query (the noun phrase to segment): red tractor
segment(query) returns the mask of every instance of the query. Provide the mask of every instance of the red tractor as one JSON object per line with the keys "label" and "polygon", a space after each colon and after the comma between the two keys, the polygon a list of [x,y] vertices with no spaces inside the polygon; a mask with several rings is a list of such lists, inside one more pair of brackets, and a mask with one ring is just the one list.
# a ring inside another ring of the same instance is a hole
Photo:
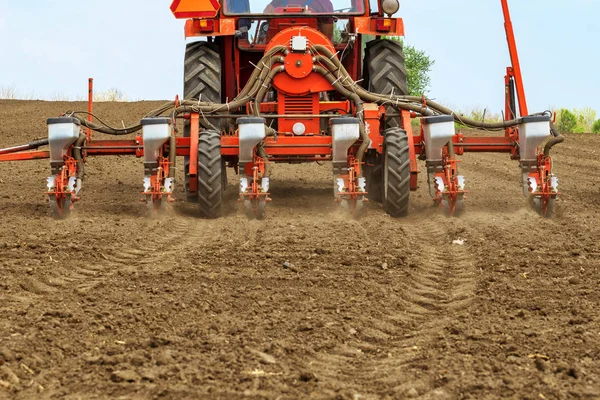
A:
{"label": "red tractor", "polygon": [[[410,153],[415,154],[408,134],[411,116],[374,104],[356,104],[349,96],[337,91],[331,79],[316,71],[318,67],[325,69],[332,56],[343,65],[353,82],[362,81],[362,87],[375,93],[408,95],[404,57],[401,42],[381,39],[382,35],[403,36],[403,21],[390,16],[399,10],[397,0],[385,0],[378,10],[372,10],[366,0],[279,0],[256,2],[233,0],[224,2],[175,0],[170,8],[177,18],[188,18],[185,29],[186,37],[206,37],[207,41],[190,42],[185,49],[184,98],[223,103],[239,96],[243,89],[252,85],[252,76],[268,52],[280,47],[269,60],[269,68],[281,68],[283,72],[274,76],[270,87],[262,92],[254,101],[220,115],[199,119],[201,134],[200,150],[221,144],[221,152],[213,155],[221,158],[221,170],[203,171],[196,175],[190,172],[190,158],[185,159],[186,191],[188,199],[199,199],[204,216],[218,217],[220,196],[210,196],[223,191],[220,186],[225,180],[210,180],[216,174],[225,175],[225,165],[240,166],[240,192],[249,213],[261,218],[268,196],[268,163],[289,162],[333,161],[334,190],[342,204],[354,213],[359,211],[368,191],[370,199],[383,201],[387,211],[394,216],[406,215],[410,185]],[[269,135],[256,134],[254,140],[244,140],[247,125],[261,128],[266,122]],[[395,172],[383,177],[384,152],[394,153],[384,161]],[[192,121],[185,125],[185,137],[199,128]],[[231,114],[254,115],[259,118],[235,120]],[[364,46],[365,34],[376,38]],[[201,153],[205,162],[211,163],[210,155]],[[384,190],[383,180],[392,190]],[[236,135],[236,124],[241,135]]]}
{"label": "red tractor", "polygon": [[[144,158],[144,194],[151,209],[159,211],[172,197],[176,156],[184,156],[185,188],[187,200],[199,202],[199,213],[206,218],[220,217],[226,182],[226,169],[231,166],[240,176],[239,194],[249,218],[262,218],[269,198],[270,166],[275,163],[332,162],[334,196],[349,213],[358,217],[367,198],[382,203],[385,211],[395,217],[407,215],[410,191],[417,189],[418,159],[425,160],[431,197],[450,215],[460,212],[466,191],[464,178],[458,174],[456,156],[468,151],[508,153],[521,164],[523,193],[531,198],[539,214],[550,216],[557,193],[557,179],[551,172],[550,149],[563,139],[552,127],[550,112],[528,115],[517,51],[506,0],[501,0],[512,66],[506,72],[505,120],[496,124],[468,119],[422,96],[409,96],[403,51],[400,41],[385,39],[404,35],[403,20],[391,17],[399,10],[398,0],[265,0],[261,1],[237,0],[174,0],[170,8],[177,18],[186,18],[185,38],[197,38],[186,46],[184,73],[184,101],[171,102],[147,115],[138,125],[121,129],[93,123],[91,94],[87,120],[76,113],[48,120],[49,140],[0,150],[0,161],[42,158],[51,158],[52,175],[48,180],[48,193],[54,216],[66,216],[78,199],[87,156],[129,154]],[[503,135],[470,137],[455,133],[455,122],[471,127],[500,131]],[[143,132],[133,140],[94,140],[91,131],[117,135],[139,131]],[[175,118],[184,119],[184,134],[175,136]],[[413,133],[411,121],[420,117],[420,130]],[[45,145],[50,144],[50,151],[26,151]],[[80,124],[88,128],[84,135]]]}
{"label": "red tractor", "polygon": [[[268,162],[303,162],[329,160],[333,162],[334,191],[342,204],[352,213],[360,212],[365,198],[382,202],[385,210],[392,216],[405,216],[408,209],[410,191],[417,188],[417,157],[426,158],[431,195],[451,215],[461,208],[464,195],[464,179],[457,173],[455,155],[466,151],[507,151],[519,159],[517,126],[495,126],[506,131],[505,137],[480,139],[474,142],[454,134],[454,116],[432,116],[424,119],[420,136],[412,135],[411,119],[420,108],[399,107],[400,99],[408,94],[405,62],[401,43],[383,37],[404,35],[403,19],[391,17],[399,10],[398,0],[380,0],[376,2],[361,0],[269,0],[253,2],[246,0],[229,0],[220,5],[217,1],[174,0],[171,9],[177,18],[186,18],[185,33],[187,38],[206,36],[207,40],[187,44],[185,59],[184,97],[225,104],[253,84],[252,75],[271,51],[274,57],[269,58],[268,69],[282,69],[251,102],[216,118],[200,118],[203,139],[200,146],[211,148],[220,144],[221,170],[205,171],[197,175],[199,183],[195,185],[196,176],[190,173],[190,160],[186,159],[186,190],[188,197],[206,204],[203,213],[208,217],[218,216],[220,198],[209,196],[222,191],[221,180],[208,181],[216,174],[225,174],[225,164],[240,167],[241,181],[240,190],[248,210],[261,217],[268,197]],[[536,131],[525,144],[534,151],[522,166],[527,194],[532,185],[544,184],[550,177],[540,175],[539,170],[547,167],[546,161],[537,159],[536,147],[549,135],[548,115],[531,116],[528,127]],[[516,119],[515,90],[519,95],[521,114],[528,115],[506,1],[502,1],[507,27],[507,36],[515,68],[508,68],[506,120]],[[238,133],[232,113],[252,115],[259,131],[265,122],[271,135],[259,135],[247,142],[242,138],[247,120],[241,118]],[[546,214],[556,195],[556,181],[535,198],[540,212]],[[187,123],[184,136],[199,128],[192,123]],[[367,97],[365,92],[390,96]],[[204,162],[213,162],[206,151]],[[430,105],[423,99],[422,109]]]}

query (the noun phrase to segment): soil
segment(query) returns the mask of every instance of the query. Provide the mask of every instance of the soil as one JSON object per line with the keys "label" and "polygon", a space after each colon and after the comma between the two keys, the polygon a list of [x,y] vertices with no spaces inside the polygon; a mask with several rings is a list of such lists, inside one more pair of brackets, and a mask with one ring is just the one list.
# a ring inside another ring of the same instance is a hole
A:
{"label": "soil", "polygon": [[[412,194],[409,218],[391,219],[378,204],[369,204],[366,216],[359,221],[348,219],[332,200],[331,165],[275,165],[271,184],[273,200],[264,221],[248,221],[236,202],[236,177],[230,173],[225,217],[217,220],[198,219],[195,205],[178,200],[162,218],[150,218],[139,200],[143,182],[143,160],[132,157],[91,158],[81,198],[71,219],[53,221],[44,193],[48,160],[0,163],[0,398],[133,399],[139,398],[362,399],[600,399],[600,135],[569,135],[553,154],[561,191],[553,220],[538,217],[521,193],[518,164],[505,154],[467,154],[460,165],[470,191],[462,217],[446,218],[428,197],[424,173],[420,178],[420,189]],[[70,109],[85,109],[85,103],[0,101],[0,148],[46,136],[45,118]],[[97,103],[96,112],[114,124],[133,123],[159,103]],[[176,197],[183,199],[180,170]]]}

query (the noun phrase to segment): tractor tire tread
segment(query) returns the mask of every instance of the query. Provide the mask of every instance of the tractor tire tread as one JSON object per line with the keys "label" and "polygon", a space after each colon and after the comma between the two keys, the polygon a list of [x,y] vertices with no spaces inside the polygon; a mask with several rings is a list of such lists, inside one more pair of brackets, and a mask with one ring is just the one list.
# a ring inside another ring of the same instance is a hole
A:
{"label": "tractor tire tread", "polygon": [[222,211],[222,201],[224,189],[222,175],[224,172],[224,166],[221,155],[221,147],[220,143],[221,137],[219,132],[212,130],[207,130],[200,133],[199,141],[198,160],[198,198],[200,213],[203,218],[212,219],[221,217]]}
{"label": "tractor tire tread", "polygon": [[[196,98],[217,103],[221,101],[221,61],[218,44],[205,42],[189,43],[186,47],[184,65],[184,99]],[[199,202],[198,194],[189,192],[190,181],[189,172],[189,157],[186,156],[184,161],[185,191],[186,200],[190,202]],[[200,128],[209,129],[215,127],[219,127],[219,119],[208,119],[200,118]],[[183,137],[190,137],[190,122],[184,120]]]}
{"label": "tractor tire tread", "polygon": [[[383,94],[387,94],[408,95],[407,72],[402,44],[400,42],[386,39],[371,40],[366,45],[363,73],[366,75],[365,80],[369,86],[367,89],[374,93]],[[401,126],[400,117],[390,117],[386,119],[386,128]],[[394,112],[393,106],[385,109],[390,112]]]}
{"label": "tractor tire tread", "polygon": [[393,127],[389,128],[385,131],[385,143],[384,150],[387,154],[387,182],[383,182],[387,185],[387,195],[384,199],[384,210],[393,217],[403,217],[407,215],[408,211],[410,192],[410,161],[409,146],[407,134],[403,129]]}

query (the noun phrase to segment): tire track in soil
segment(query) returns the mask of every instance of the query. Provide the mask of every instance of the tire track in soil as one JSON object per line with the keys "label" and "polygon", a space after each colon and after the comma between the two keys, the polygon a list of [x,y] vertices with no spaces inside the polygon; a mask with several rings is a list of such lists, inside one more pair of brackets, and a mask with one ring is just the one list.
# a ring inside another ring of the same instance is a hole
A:
{"label": "tire track in soil", "polygon": [[[129,241],[118,248],[107,251],[98,251],[98,258],[84,262],[70,261],[59,269],[54,269],[54,275],[48,276],[27,276],[18,284],[22,289],[35,295],[45,295],[54,294],[60,291],[66,291],[73,290],[80,294],[85,294],[98,287],[117,273],[121,271],[133,271],[141,269],[145,265],[154,264],[167,253],[174,253],[179,248],[172,246],[182,241],[192,229],[195,219],[182,217],[174,213],[170,216],[166,215],[161,217],[169,220],[169,228],[161,230],[160,243],[149,239],[143,242],[135,241]],[[16,295],[12,297],[17,302],[25,297]],[[167,251],[156,251],[160,248]]]}
{"label": "tire track in soil", "polygon": [[[406,225],[419,228],[406,229],[409,240],[419,258],[417,263],[403,276],[397,277],[395,282],[401,290],[399,308],[387,310],[387,314],[375,321],[364,318],[366,328],[363,336],[371,343],[355,341],[335,348],[329,353],[320,353],[308,366],[327,387],[350,388],[366,398],[379,398],[379,395],[370,395],[367,388],[379,388],[378,392],[388,392],[392,395],[406,395],[407,390],[416,389],[421,396],[436,389],[432,378],[417,376],[411,365],[417,363],[423,358],[421,351],[434,341],[454,319],[454,314],[469,307],[475,295],[476,284],[475,261],[465,246],[452,245],[445,227],[449,220],[441,215],[425,220],[421,218],[406,220]],[[377,355],[379,348],[391,352]]]}

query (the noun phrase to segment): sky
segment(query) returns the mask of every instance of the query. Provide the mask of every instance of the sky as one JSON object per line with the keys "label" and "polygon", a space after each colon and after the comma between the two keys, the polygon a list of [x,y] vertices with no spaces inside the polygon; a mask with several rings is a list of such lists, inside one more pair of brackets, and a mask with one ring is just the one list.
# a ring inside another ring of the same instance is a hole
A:
{"label": "sky", "polygon": [[[182,90],[182,75],[185,40],[183,34],[184,21],[175,19],[169,10],[170,0],[0,0],[0,87],[14,87],[22,97],[48,99],[86,97],[87,77],[94,77],[97,91],[119,88],[130,100],[151,99],[171,99]],[[404,18],[407,42],[428,54],[435,62],[431,75],[430,97],[455,109],[486,108],[491,112],[500,112],[503,107],[504,79],[506,68],[510,63],[504,30],[500,0],[400,0],[400,11],[395,15]],[[600,22],[600,0],[510,0],[512,18],[521,60],[524,81],[530,112],[541,111],[551,108],[577,108],[590,107],[600,112]]]}

